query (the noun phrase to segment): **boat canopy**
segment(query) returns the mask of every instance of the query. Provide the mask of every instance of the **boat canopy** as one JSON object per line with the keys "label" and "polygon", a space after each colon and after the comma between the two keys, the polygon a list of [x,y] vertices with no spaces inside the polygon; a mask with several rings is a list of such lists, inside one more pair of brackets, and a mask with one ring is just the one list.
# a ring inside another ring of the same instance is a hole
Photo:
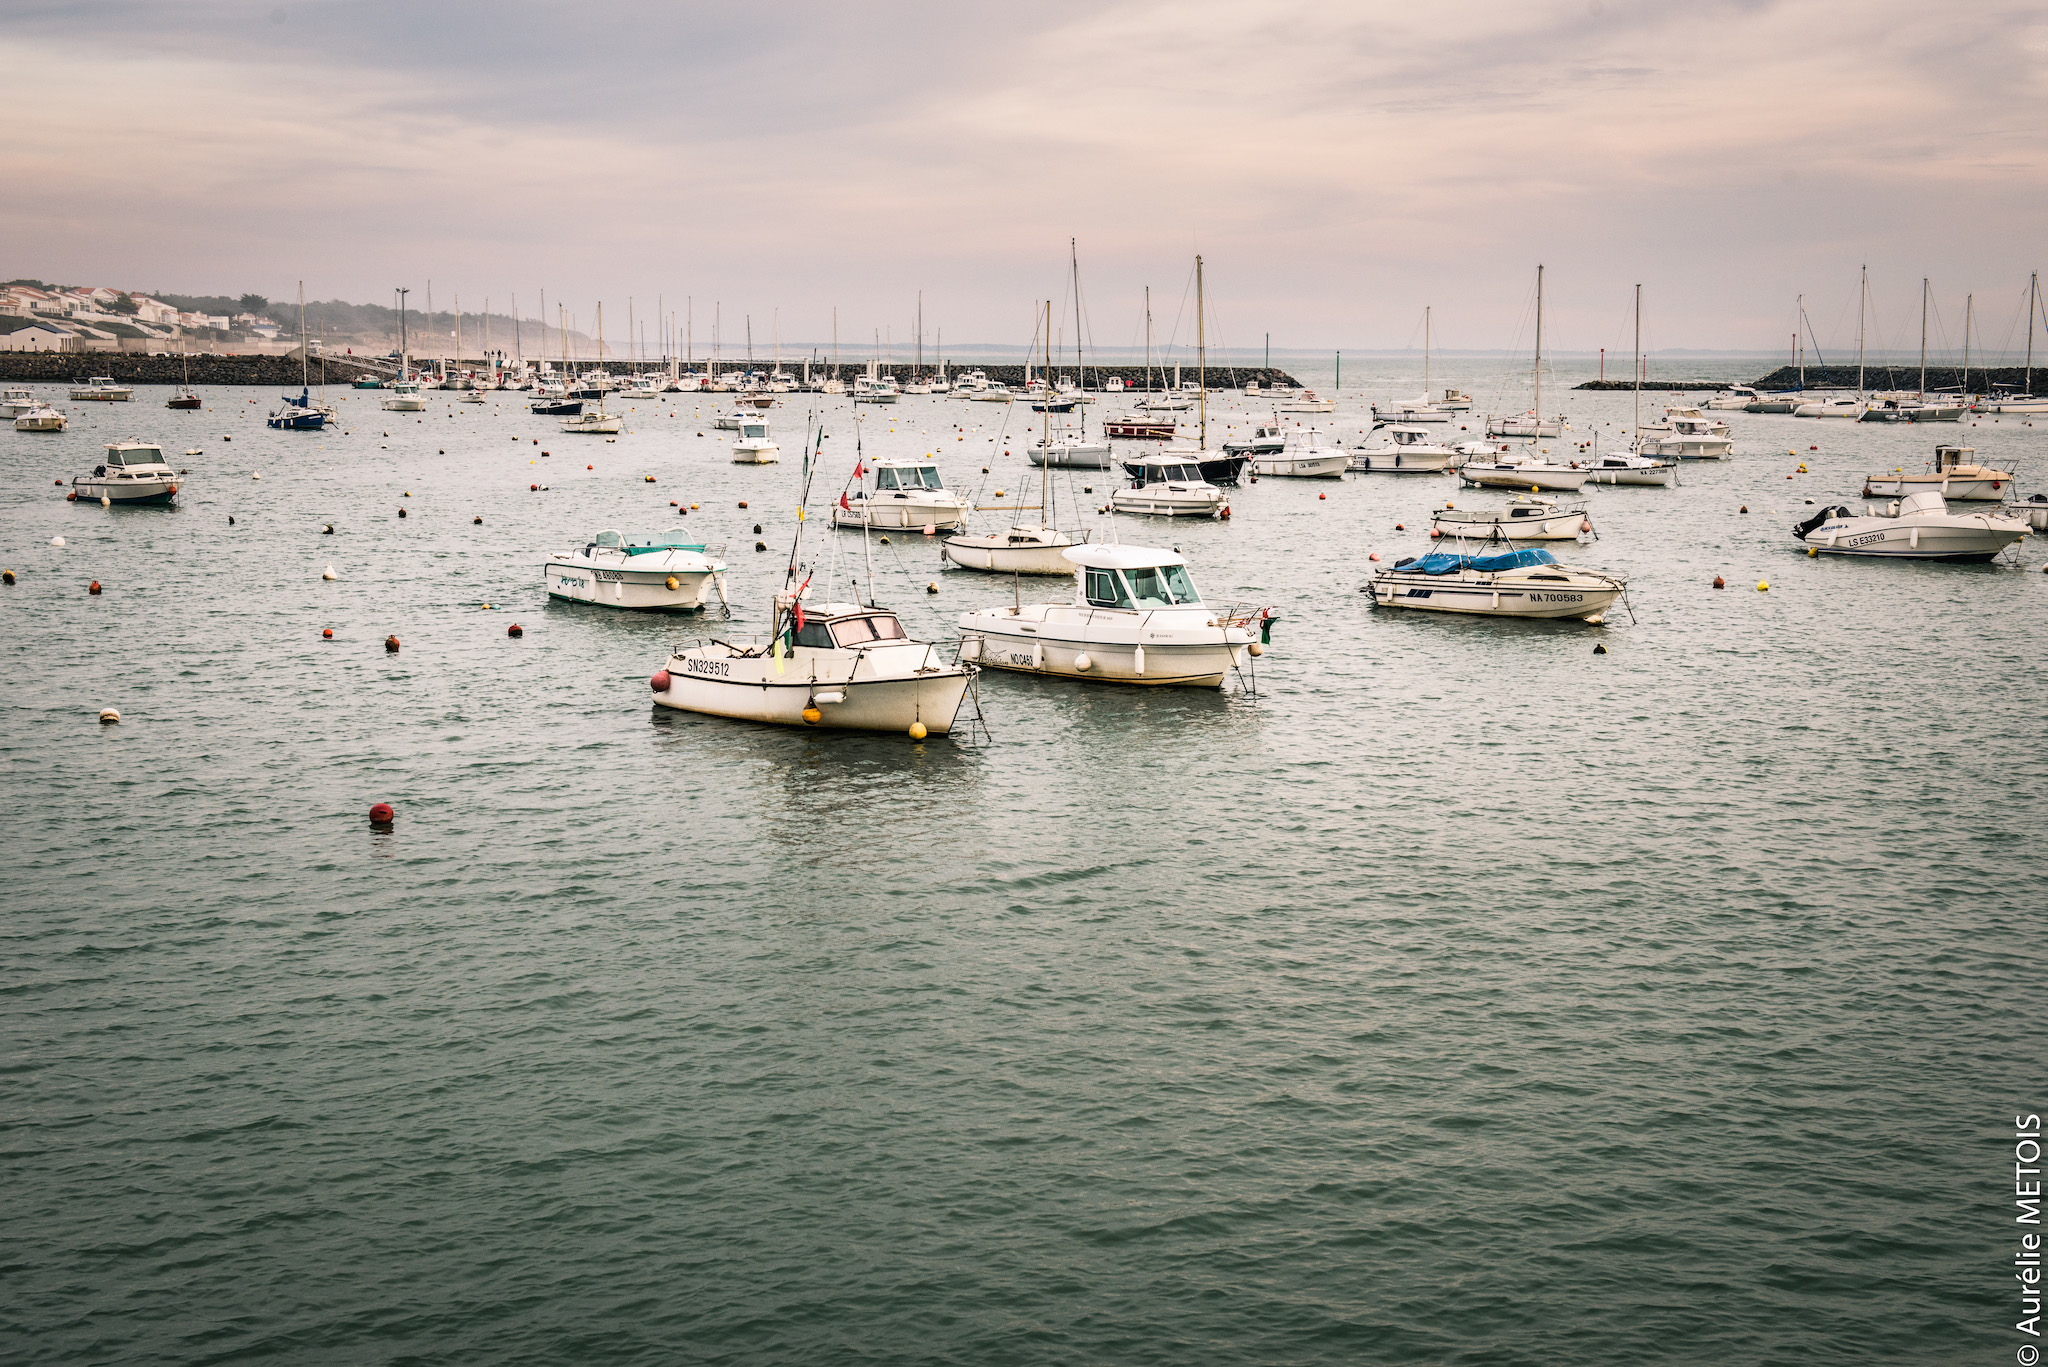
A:
{"label": "boat canopy", "polygon": [[1430,575],[1454,574],[1467,568],[1484,573],[1496,573],[1514,569],[1557,564],[1555,558],[1546,550],[1532,548],[1486,555],[1470,556],[1447,552],[1433,552],[1416,561],[1399,563],[1394,569]]}
{"label": "boat canopy", "polygon": [[1184,558],[1177,552],[1160,548],[1095,544],[1084,544],[1067,548],[1062,552],[1063,558],[1076,565],[1105,569],[1134,569],[1186,564]]}
{"label": "boat canopy", "polygon": [[706,549],[705,544],[692,541],[683,529],[673,529],[658,536],[626,542],[623,547],[628,556],[669,550],[680,550],[702,552]]}
{"label": "boat canopy", "polygon": [[1946,501],[1941,493],[1931,490],[1924,490],[1907,495],[1900,503],[1900,515],[1929,514],[1941,514],[1946,512]]}

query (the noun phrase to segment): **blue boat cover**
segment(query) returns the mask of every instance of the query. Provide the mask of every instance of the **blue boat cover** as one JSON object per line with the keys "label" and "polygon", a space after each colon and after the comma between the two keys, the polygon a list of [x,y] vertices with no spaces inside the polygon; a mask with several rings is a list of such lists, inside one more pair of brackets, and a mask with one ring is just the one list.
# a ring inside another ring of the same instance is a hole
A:
{"label": "blue boat cover", "polygon": [[1548,550],[1531,548],[1474,557],[1471,561],[1471,568],[1484,572],[1499,572],[1513,569],[1544,565],[1553,565],[1557,562]]}
{"label": "blue boat cover", "polygon": [[1465,568],[1473,561],[1471,557],[1445,552],[1435,552],[1426,555],[1409,567],[1410,571],[1431,575],[1453,574]]}

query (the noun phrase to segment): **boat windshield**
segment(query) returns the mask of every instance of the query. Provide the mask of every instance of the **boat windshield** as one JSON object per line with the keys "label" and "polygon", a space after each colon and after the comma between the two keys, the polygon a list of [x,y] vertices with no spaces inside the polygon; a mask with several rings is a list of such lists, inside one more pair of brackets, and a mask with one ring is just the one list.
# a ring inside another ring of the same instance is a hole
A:
{"label": "boat windshield", "polygon": [[107,456],[107,463],[111,465],[148,465],[164,463],[161,451],[157,448],[139,448],[125,451],[108,451]]}
{"label": "boat windshield", "polygon": [[1137,608],[1159,608],[1178,605],[1200,605],[1200,599],[1183,565],[1137,567],[1125,571]]}
{"label": "boat windshield", "polygon": [[1129,609],[1132,605],[1127,591],[1114,570],[1090,567],[1085,570],[1084,596],[1091,606]]}
{"label": "boat windshield", "polygon": [[903,640],[906,636],[899,623],[891,614],[852,618],[830,624],[833,637],[839,648],[851,648],[875,641]]}
{"label": "boat windshield", "polygon": [[885,467],[877,471],[877,489],[941,489],[943,485],[935,465],[902,469]]}
{"label": "boat windshield", "polygon": [[742,437],[765,439],[767,435],[767,426],[763,423],[743,423],[742,428]]}

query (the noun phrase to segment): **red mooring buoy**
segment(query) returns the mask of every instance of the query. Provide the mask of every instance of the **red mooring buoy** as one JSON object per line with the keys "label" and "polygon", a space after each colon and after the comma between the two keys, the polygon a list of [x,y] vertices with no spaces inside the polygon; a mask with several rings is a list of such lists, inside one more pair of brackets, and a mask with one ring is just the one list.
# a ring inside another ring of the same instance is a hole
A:
{"label": "red mooring buoy", "polygon": [[657,693],[662,693],[668,691],[671,681],[669,671],[663,670],[655,673],[650,679],[650,688]]}
{"label": "red mooring buoy", "polygon": [[332,640],[334,634],[332,628],[323,629],[322,635],[324,640]]}
{"label": "red mooring buoy", "polygon": [[102,587],[98,580],[93,580],[89,586],[89,594],[93,596],[99,596],[102,592]]}
{"label": "red mooring buoy", "polygon": [[372,825],[389,825],[395,820],[395,811],[389,803],[378,802],[369,809],[369,820]]}
{"label": "red mooring buoy", "polygon": [[384,645],[387,652],[394,653],[398,652],[401,648],[399,639],[394,635],[387,635]]}
{"label": "red mooring buoy", "polygon": [[523,627],[519,624],[515,622],[508,627],[507,634],[510,637],[517,638],[523,636]]}

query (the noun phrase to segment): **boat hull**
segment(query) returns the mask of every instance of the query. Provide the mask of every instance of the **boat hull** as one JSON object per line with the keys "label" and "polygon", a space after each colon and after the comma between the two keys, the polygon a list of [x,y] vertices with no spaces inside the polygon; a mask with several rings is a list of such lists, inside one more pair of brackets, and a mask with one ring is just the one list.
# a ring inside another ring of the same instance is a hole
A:
{"label": "boat hull", "polygon": [[[2024,525],[1994,526],[1911,525],[1901,526],[1849,526],[1831,534],[1825,530],[1807,537],[1806,544],[1821,554],[1958,563],[1985,563],[2029,534]],[[1886,521],[1890,519],[1855,519],[1857,523]]]}
{"label": "boat hull", "polygon": [[1253,456],[1251,462],[1253,473],[1260,477],[1320,478],[1341,479],[1351,464],[1349,454],[1341,451],[1294,456],[1283,453]]}
{"label": "boat hull", "polygon": [[73,480],[73,489],[79,501],[97,504],[104,497],[114,506],[172,505],[179,486],[175,479],[112,480],[93,476],[81,476]]}
{"label": "boat hull", "polygon": [[1226,506],[1220,494],[1209,496],[1158,490],[1153,485],[1141,488],[1116,490],[1111,496],[1110,505],[1115,512],[1137,515],[1173,517],[1219,517]]}
{"label": "boat hull", "polygon": [[[632,611],[685,612],[701,610],[715,593],[716,572],[655,570],[651,571],[609,569],[565,560],[549,560],[544,566],[544,578],[549,598]],[[677,588],[668,588],[669,579],[675,579]]]}
{"label": "boat hull", "polygon": [[1639,468],[1595,468],[1588,473],[1588,482],[1597,484],[1651,487],[1672,487],[1676,482],[1676,465],[1665,465],[1653,469]]}
{"label": "boat hull", "polygon": [[733,445],[731,459],[733,463],[750,464],[779,463],[779,445],[773,442],[757,443],[738,442]]}
{"label": "boat hull", "polygon": [[[1244,640],[1178,644],[1086,639],[1063,635],[1040,635],[994,630],[985,624],[969,626],[962,622],[962,659],[993,668],[1093,682],[1158,687],[1219,688],[1232,667],[1242,662],[1250,637],[1243,633]],[[1090,667],[1084,671],[1076,663],[1085,653]]]}
{"label": "boat hull", "polygon": [[1063,551],[1075,542],[1013,544],[1004,536],[955,536],[942,541],[942,557],[961,568],[988,573],[1072,577],[1075,571],[1074,564],[1064,558]]}
{"label": "boat hull", "polygon": [[928,525],[938,531],[956,530],[963,526],[967,509],[963,503],[952,503],[937,505],[918,501],[876,498],[849,500],[850,507],[834,507],[832,514],[833,526],[841,528],[920,531]]}
{"label": "boat hull", "polygon": [[1486,541],[1512,541],[1577,540],[1587,519],[1584,509],[1579,509],[1540,517],[1459,519],[1455,513],[1439,512],[1433,516],[1432,528],[1446,538]]}
{"label": "boat hull", "polygon": [[1588,476],[1589,471],[1525,466],[1468,464],[1459,468],[1460,478],[1472,486],[1524,490],[1575,492],[1582,488]]}
{"label": "boat hull", "polygon": [[585,415],[581,418],[573,418],[559,423],[561,430],[567,434],[617,435],[622,429],[623,419],[615,416]]}
{"label": "boat hull", "polygon": [[1027,452],[1030,463],[1036,466],[1077,469],[1110,469],[1112,461],[1111,451],[1108,443],[1078,443],[1063,445],[1057,444],[1049,450],[1033,449]]}
{"label": "boat hull", "polygon": [[1528,619],[1580,619],[1596,623],[1621,595],[1623,588],[1564,585],[1537,587],[1526,583],[1498,584],[1488,577],[1463,573],[1456,575],[1434,576],[1386,571],[1375,577],[1371,587],[1375,605],[1430,611]]}
{"label": "boat hull", "polygon": [[1563,423],[1555,420],[1540,421],[1525,419],[1512,419],[1490,420],[1484,429],[1488,437],[1553,438],[1561,435]]}
{"label": "boat hull", "polygon": [[[800,658],[786,658],[779,674],[769,658],[726,653],[716,643],[676,653],[668,662],[669,688],[654,695],[656,705],[738,720],[798,727],[905,732],[920,722],[931,735],[946,735],[952,729],[969,682],[968,670],[940,663],[935,648],[925,647],[930,666],[923,674],[837,680],[810,676]],[[814,723],[804,720],[805,709],[817,710],[821,719]],[[819,694],[840,694],[838,702],[819,698]],[[854,664],[853,671],[857,677],[863,664]]]}

